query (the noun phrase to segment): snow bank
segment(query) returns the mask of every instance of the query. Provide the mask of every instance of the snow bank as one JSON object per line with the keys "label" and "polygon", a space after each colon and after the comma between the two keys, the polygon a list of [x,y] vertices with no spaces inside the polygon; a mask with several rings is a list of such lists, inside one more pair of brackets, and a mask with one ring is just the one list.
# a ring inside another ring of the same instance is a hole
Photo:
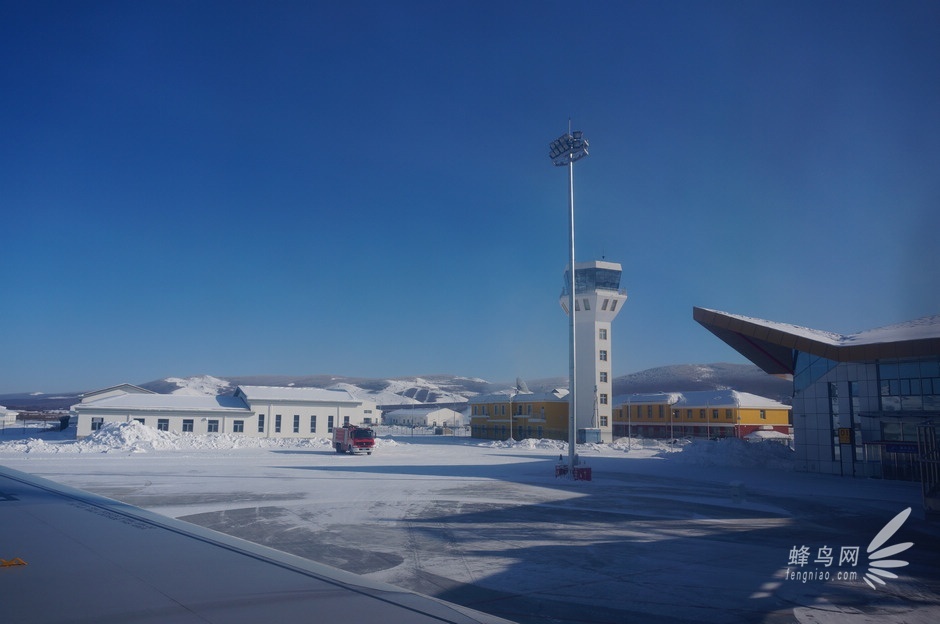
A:
{"label": "snow bank", "polygon": [[123,423],[106,423],[97,431],[83,439],[48,442],[36,438],[0,443],[0,452],[41,453],[107,453],[111,452],[142,453],[157,451],[198,450],[227,450],[245,448],[315,448],[331,446],[331,441],[322,438],[306,439],[286,439],[258,438],[232,434],[215,434],[207,435],[185,434],[162,431],[132,421]]}
{"label": "snow bank", "polygon": [[[0,443],[0,452],[23,453],[145,453],[159,451],[219,451],[239,449],[320,448],[329,449],[332,441],[322,438],[304,439],[260,438],[236,434],[217,434],[201,435],[161,431],[132,421],[123,423],[106,423],[97,431],[82,440],[67,439],[51,440],[34,437]],[[614,454],[621,454],[633,459],[658,458],[689,465],[735,467],[763,467],[793,471],[793,453],[786,445],[775,442],[749,443],[739,439],[703,440],[679,440],[675,442],[637,438],[621,438],[609,444],[579,444],[576,451],[583,457]],[[545,439],[526,439],[519,441],[512,440],[478,442],[475,446],[492,449],[525,450],[567,454],[568,445],[564,441]],[[388,448],[406,444],[389,437],[376,438],[376,448]]]}
{"label": "snow bank", "polygon": [[[620,438],[609,444],[597,443],[577,444],[577,453],[602,453],[611,450],[625,452],[633,450],[649,450],[661,452],[674,452],[683,450],[680,445],[671,445],[664,441],[638,438]],[[513,449],[549,450],[556,452],[567,452],[568,442],[550,439],[525,439],[517,441],[513,440],[480,442],[477,446],[490,448]]]}
{"label": "snow bank", "polygon": [[736,438],[728,438],[715,441],[705,440],[695,440],[681,446],[681,452],[663,451],[660,456],[668,456],[669,460],[685,464],[704,466],[743,467],[764,467],[785,470],[793,470],[793,452],[786,445],[775,442],[750,443]]}
{"label": "snow bank", "polygon": [[[793,469],[793,452],[786,445],[774,442],[750,443],[739,439],[701,440],[678,440],[672,443],[662,440],[638,438],[620,438],[609,444],[578,444],[577,453],[585,459],[591,456],[615,453],[622,453],[633,459],[656,458],[689,465],[733,467],[764,467],[789,471]],[[510,440],[481,442],[476,446],[497,449],[517,449],[549,451],[556,453],[567,453],[567,442],[543,439],[526,439],[519,441]]]}

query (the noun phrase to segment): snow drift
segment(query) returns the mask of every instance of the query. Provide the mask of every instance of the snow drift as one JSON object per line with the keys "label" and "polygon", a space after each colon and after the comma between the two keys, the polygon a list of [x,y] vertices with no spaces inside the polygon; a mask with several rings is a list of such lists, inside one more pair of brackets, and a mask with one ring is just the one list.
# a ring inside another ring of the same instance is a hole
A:
{"label": "snow drift", "polygon": [[[0,452],[45,454],[66,453],[144,453],[162,451],[224,451],[242,449],[331,449],[331,441],[323,438],[298,439],[260,438],[234,434],[216,434],[202,435],[160,431],[133,421],[121,423],[106,423],[97,431],[82,440],[66,439],[50,440],[34,437],[0,443]],[[692,465],[734,467],[764,467],[783,470],[793,470],[792,451],[785,445],[774,442],[750,443],[735,439],[724,439],[716,441],[680,441],[673,444],[658,440],[621,438],[610,444],[592,444],[578,445],[577,452],[584,457],[600,453],[618,452],[634,458],[653,457]],[[563,441],[544,439],[477,442],[477,446],[494,449],[539,451],[566,454],[568,445]],[[376,437],[376,448],[408,444],[400,439]]]}

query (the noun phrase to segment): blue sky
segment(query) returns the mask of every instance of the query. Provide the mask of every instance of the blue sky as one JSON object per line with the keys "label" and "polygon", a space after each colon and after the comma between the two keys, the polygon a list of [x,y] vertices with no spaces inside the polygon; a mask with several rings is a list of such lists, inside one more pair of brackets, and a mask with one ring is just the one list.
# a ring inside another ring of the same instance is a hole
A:
{"label": "blue sky", "polygon": [[744,360],[692,320],[693,305],[847,333],[940,313],[940,79],[940,4],[933,2],[114,2],[0,2],[0,7],[0,208],[3,226],[0,392],[83,390],[174,375],[327,374],[375,377],[447,373],[501,380],[567,375],[567,321],[558,303],[567,256],[567,175],[548,161],[548,143],[574,124],[591,142],[591,156],[575,165],[577,258],[620,261],[629,300],[612,328],[614,376],[665,364]]}

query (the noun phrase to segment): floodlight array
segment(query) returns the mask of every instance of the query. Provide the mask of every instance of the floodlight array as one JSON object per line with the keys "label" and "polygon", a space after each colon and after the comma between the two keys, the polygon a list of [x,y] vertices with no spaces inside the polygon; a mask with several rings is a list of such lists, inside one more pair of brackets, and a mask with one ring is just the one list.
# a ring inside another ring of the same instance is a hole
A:
{"label": "floodlight array", "polygon": [[589,142],[583,138],[583,131],[574,131],[563,135],[554,141],[550,143],[550,157],[554,165],[559,166],[567,165],[588,155]]}

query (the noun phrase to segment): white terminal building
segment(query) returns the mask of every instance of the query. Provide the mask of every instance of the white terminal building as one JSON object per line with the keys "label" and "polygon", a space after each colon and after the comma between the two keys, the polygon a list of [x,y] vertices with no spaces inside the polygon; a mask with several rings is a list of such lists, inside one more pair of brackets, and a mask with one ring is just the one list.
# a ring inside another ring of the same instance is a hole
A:
{"label": "white terminal building", "polygon": [[370,425],[380,422],[380,414],[375,403],[354,398],[348,391],[316,388],[253,386],[239,386],[232,396],[196,396],[172,394],[160,394],[129,384],[122,384],[83,395],[82,402],[71,407],[71,414],[77,421],[77,438],[84,438],[100,428],[103,424],[135,421],[162,431],[199,434],[228,433],[253,437],[284,438],[329,437],[334,427],[349,423],[356,425]]}
{"label": "white terminal building", "polygon": [[[579,441],[584,441],[580,432],[590,429],[600,430],[600,442],[612,442],[612,365],[613,361],[611,323],[618,314],[627,298],[626,291],[620,288],[622,268],[619,263],[605,261],[575,262],[575,356],[576,370],[574,382],[576,399],[575,412],[575,425]],[[570,266],[565,272],[565,285],[560,298],[561,307],[569,315]]]}

